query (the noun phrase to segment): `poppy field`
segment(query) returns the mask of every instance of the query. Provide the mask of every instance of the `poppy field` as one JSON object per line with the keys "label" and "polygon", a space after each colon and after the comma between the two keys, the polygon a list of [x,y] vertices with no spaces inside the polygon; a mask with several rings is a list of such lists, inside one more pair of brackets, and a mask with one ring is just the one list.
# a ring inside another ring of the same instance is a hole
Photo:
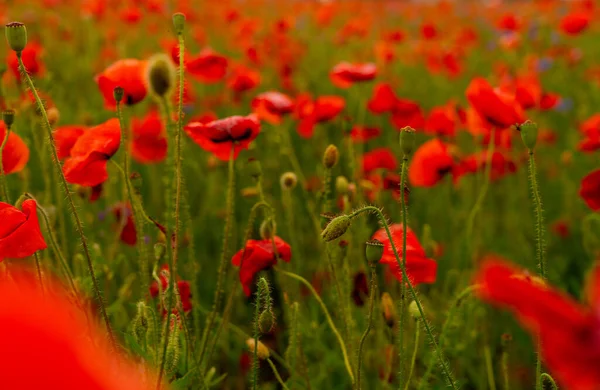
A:
{"label": "poppy field", "polygon": [[365,389],[600,390],[600,5],[591,0],[477,1],[125,0],[1,0],[0,16],[6,39],[0,54],[0,389]]}

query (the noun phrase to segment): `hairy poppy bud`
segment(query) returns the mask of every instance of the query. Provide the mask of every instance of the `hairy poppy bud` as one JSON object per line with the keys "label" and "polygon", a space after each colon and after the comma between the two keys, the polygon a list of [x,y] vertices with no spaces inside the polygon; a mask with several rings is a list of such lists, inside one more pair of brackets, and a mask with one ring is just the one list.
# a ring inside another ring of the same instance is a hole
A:
{"label": "hairy poppy bud", "polygon": [[340,237],[347,231],[351,224],[351,218],[346,215],[341,215],[331,220],[327,226],[324,229],[321,234],[324,241],[329,242],[336,239]]}
{"label": "hairy poppy bud", "polygon": [[113,92],[113,96],[116,102],[119,103],[121,102],[124,96],[124,90],[122,87],[118,86],[114,88]]}
{"label": "hairy poppy bud", "polygon": [[400,146],[401,150],[405,156],[409,156],[413,152],[415,144],[415,131],[411,126],[407,126],[402,128],[400,134]]}
{"label": "hairy poppy bud", "polygon": [[60,114],[59,110],[55,107],[50,107],[52,108],[47,109],[47,117],[50,124],[52,126],[56,125],[60,118]]}
{"label": "hairy poppy bud", "polygon": [[[257,357],[262,360],[267,360],[270,356],[270,352],[268,348],[260,341],[258,341],[257,352]],[[249,349],[252,354],[254,352],[256,343],[255,339],[251,338],[250,338],[248,339],[247,339],[246,343]]]}
{"label": "hairy poppy bud", "polygon": [[13,123],[14,123],[15,111],[11,109],[9,110],[5,110],[2,114],[2,119],[8,129],[10,129]]}
{"label": "hairy poppy bud", "polygon": [[262,171],[261,162],[256,159],[252,158],[248,160],[246,167],[248,174],[254,178],[257,179],[262,175]]}
{"label": "hairy poppy bud", "polygon": [[342,176],[338,176],[336,179],[336,192],[340,194],[347,194],[349,191],[349,183],[346,177]]}
{"label": "hairy poppy bud", "polygon": [[174,13],[172,18],[173,20],[174,32],[178,35],[182,35],[184,31],[186,18],[184,14],[179,12],[178,13]]}
{"label": "hairy poppy bud", "polygon": [[408,309],[408,310],[411,316],[416,320],[420,320],[422,318],[417,304],[416,301],[413,301],[409,304]]}
{"label": "hairy poppy bud", "polygon": [[168,55],[164,54],[157,54],[148,59],[147,73],[146,77],[149,88],[149,92],[157,98],[161,99],[166,96],[170,95],[174,88],[176,76],[176,69]]}
{"label": "hairy poppy bud", "polygon": [[271,219],[268,219],[263,221],[260,227],[260,235],[263,240],[271,239],[275,234],[276,228],[275,222]]}
{"label": "hairy poppy bud", "polygon": [[538,132],[538,125],[535,123],[528,120],[522,124],[518,125],[517,128],[520,132],[524,145],[531,151],[535,148],[537,140]]}
{"label": "hairy poppy bud", "polygon": [[259,318],[258,323],[260,331],[264,334],[272,331],[275,325],[275,317],[272,311],[273,310],[265,310],[260,314]]}
{"label": "hairy poppy bud", "polygon": [[132,324],[133,334],[135,338],[139,345],[144,345],[150,322],[148,313],[148,309],[147,305],[143,302],[139,302],[137,305],[137,312]]}
{"label": "hairy poppy bud", "polygon": [[326,149],[323,156],[323,164],[327,169],[331,169],[332,168],[337,164],[339,157],[339,153],[337,148],[335,145],[331,144]]}
{"label": "hairy poppy bud", "polygon": [[27,32],[26,28],[24,24],[19,22],[12,22],[5,25],[5,33],[7,41],[12,50],[18,53],[23,51],[27,43]]}
{"label": "hairy poppy bud", "polygon": [[394,303],[389,293],[386,292],[381,295],[381,305],[384,318],[388,327],[392,328],[394,325],[396,317],[396,312]]}
{"label": "hairy poppy bud", "polygon": [[376,240],[366,241],[366,249],[365,249],[367,261],[371,264],[372,263],[377,263],[381,258],[383,254],[384,250],[384,246],[380,241]]}
{"label": "hairy poppy bud", "polygon": [[287,189],[290,190],[296,187],[298,179],[297,178],[296,174],[292,172],[286,172],[281,176],[280,180],[280,184],[283,189]]}

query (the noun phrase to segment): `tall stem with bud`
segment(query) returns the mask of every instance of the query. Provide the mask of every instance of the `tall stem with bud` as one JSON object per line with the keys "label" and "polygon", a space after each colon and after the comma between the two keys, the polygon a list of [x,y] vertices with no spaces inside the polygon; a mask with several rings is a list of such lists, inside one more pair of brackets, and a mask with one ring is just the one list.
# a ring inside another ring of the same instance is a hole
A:
{"label": "tall stem with bud", "polygon": [[2,113],[2,119],[5,125],[5,137],[1,140],[0,149],[0,188],[1,192],[0,195],[5,202],[10,203],[10,199],[8,189],[6,182],[6,176],[4,171],[3,162],[4,150],[8,141],[11,130],[12,125],[14,121],[14,110],[8,110]]}

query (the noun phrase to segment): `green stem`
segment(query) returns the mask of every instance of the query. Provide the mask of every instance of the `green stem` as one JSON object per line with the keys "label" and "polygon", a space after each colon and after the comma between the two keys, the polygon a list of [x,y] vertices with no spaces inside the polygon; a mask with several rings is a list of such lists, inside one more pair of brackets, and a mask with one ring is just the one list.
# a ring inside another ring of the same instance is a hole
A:
{"label": "green stem", "polygon": [[51,126],[49,122],[45,108],[24,65],[21,57],[21,53],[17,53],[17,57],[20,71],[34,96],[38,108],[42,115],[44,127],[46,128],[49,144],[52,154],[52,159],[56,169],[58,172],[63,189],[70,207],[83,249],[95,294],[99,307],[101,315],[104,321],[110,342],[113,350],[117,351],[117,346],[106,310],[103,297],[98,284],[87,241],[83,231],[83,226],[75,205],[67,182],[62,170],[61,164],[59,160]]}
{"label": "green stem", "polygon": [[503,379],[503,389],[506,390],[510,390],[509,374],[508,367],[508,359],[509,357],[508,352],[506,347],[505,347],[502,353],[501,360],[501,364]]}
{"label": "green stem", "polygon": [[263,299],[262,294],[263,290],[260,286],[257,290],[256,295],[255,310],[253,328],[253,335],[254,345],[252,367],[252,389],[256,390],[258,386],[258,377],[259,363],[258,354],[259,332],[259,323],[260,311],[261,303]]}
{"label": "green stem", "polygon": [[353,218],[364,212],[374,212],[377,216],[380,222],[384,227],[397,263],[401,270],[403,275],[403,279],[407,286],[416,305],[420,315],[423,320],[423,324],[431,344],[442,368],[442,370],[447,380],[448,384],[452,389],[457,390],[457,387],[444,357],[443,353],[436,340],[433,334],[431,327],[426,319],[424,311],[415,289],[412,284],[409,278],[405,267],[400,258],[386,219],[381,210],[373,206],[367,206],[355,211],[349,216]]}
{"label": "green stem", "polygon": [[0,150],[0,189],[2,190],[3,198],[2,198],[6,203],[10,203],[8,188],[6,182],[6,176],[4,171],[3,162],[3,153],[8,140],[11,129],[9,126],[6,126],[5,136],[1,143]]}
{"label": "green stem", "polygon": [[344,360],[345,365],[352,383],[354,383],[355,379],[344,341],[341,335],[335,325],[331,317],[327,308],[322,300],[319,295],[311,284],[307,280],[300,276],[296,274],[282,270],[276,267],[274,267],[276,271],[299,281],[307,287],[311,292],[321,307],[326,317],[327,321],[335,335],[337,339],[343,354]]}
{"label": "green stem", "polygon": [[377,276],[375,268],[376,263],[372,262],[370,265],[371,269],[371,276],[369,304],[369,309],[367,321],[367,327],[364,332],[362,336],[360,341],[358,350],[357,377],[357,384],[356,388],[359,390],[361,389],[361,375],[362,357],[362,353],[365,341],[372,327],[372,321],[374,304],[375,296],[375,291],[377,288],[376,282]]}
{"label": "green stem", "polygon": [[267,361],[271,368],[277,380],[284,390],[289,390],[289,389],[281,377],[276,367],[270,358],[268,358]]}
{"label": "green stem", "polygon": [[484,355],[486,367],[487,372],[488,384],[490,390],[496,390],[495,377],[492,363],[491,354],[489,346],[486,345],[484,348]]}
{"label": "green stem", "polygon": [[41,262],[40,258],[39,253],[37,250],[34,254],[35,263],[36,267],[36,271],[38,275],[38,278],[42,291],[44,291],[44,285],[42,272],[41,267]]}
{"label": "green stem", "polygon": [[405,385],[404,390],[408,390],[414,369],[416,361],[417,351],[418,353],[419,342],[420,330],[420,326],[418,323],[415,330],[414,347],[411,362],[407,378]]}
{"label": "green stem", "polygon": [[[401,282],[400,307],[400,316],[398,336],[399,352],[399,388],[402,388],[402,385],[405,368],[404,340],[404,336],[406,325],[406,283]],[[407,242],[408,214],[405,196],[405,189],[408,161],[408,155],[404,154],[401,167],[401,175],[400,186],[402,218],[403,229],[402,240],[402,267],[406,268],[406,250]]]}

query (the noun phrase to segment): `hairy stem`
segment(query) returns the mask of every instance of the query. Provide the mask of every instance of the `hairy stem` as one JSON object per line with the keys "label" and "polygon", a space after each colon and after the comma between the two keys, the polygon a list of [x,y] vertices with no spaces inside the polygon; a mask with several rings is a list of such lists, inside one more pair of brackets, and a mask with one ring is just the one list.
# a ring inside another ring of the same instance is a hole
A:
{"label": "hairy stem", "polygon": [[365,341],[372,327],[373,307],[374,309],[375,292],[377,288],[376,280],[377,276],[375,268],[376,263],[373,262],[370,264],[371,270],[370,297],[369,298],[369,309],[367,321],[367,326],[361,338],[359,345],[358,351],[357,374],[357,384],[356,388],[359,390],[361,389],[361,375],[362,357],[362,353]]}
{"label": "hairy stem", "polygon": [[289,390],[289,389],[281,377],[276,367],[270,358],[268,358],[267,361],[271,368],[277,380],[284,390]]}
{"label": "hairy stem", "polygon": [[6,203],[10,203],[9,193],[6,181],[6,176],[4,171],[3,162],[3,153],[9,137],[11,130],[10,126],[6,126],[5,135],[0,146],[0,188],[2,191],[1,196],[2,194],[2,200],[6,202]]}
{"label": "hairy stem", "polygon": [[408,390],[410,385],[411,378],[414,371],[419,344],[420,328],[420,324],[417,324],[415,331],[414,344],[413,354],[412,354],[410,366],[405,385],[404,390]]}

